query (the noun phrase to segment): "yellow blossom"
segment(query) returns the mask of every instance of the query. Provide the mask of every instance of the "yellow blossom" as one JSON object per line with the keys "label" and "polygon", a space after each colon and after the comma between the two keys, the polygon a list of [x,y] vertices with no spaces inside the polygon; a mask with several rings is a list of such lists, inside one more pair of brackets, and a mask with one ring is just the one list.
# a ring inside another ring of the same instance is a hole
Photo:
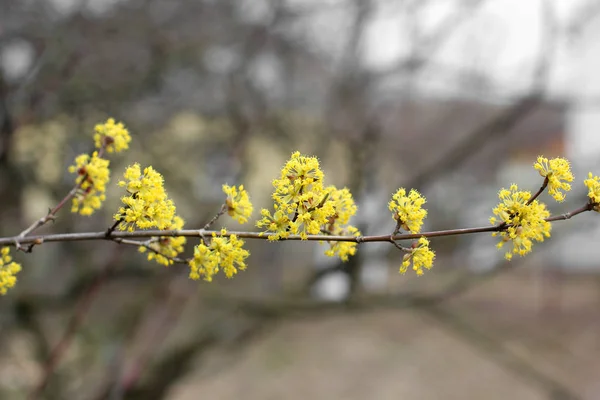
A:
{"label": "yellow blossom", "polygon": [[3,247],[0,251],[0,295],[6,294],[8,289],[14,287],[17,280],[16,276],[21,270],[21,265],[13,261],[10,255],[10,251],[9,247]]}
{"label": "yellow blossom", "polygon": [[105,124],[96,124],[94,138],[96,148],[101,148],[104,146],[109,153],[116,152],[120,152],[129,148],[129,142],[132,140],[128,131],[121,122],[117,123],[116,124],[114,118],[109,118]]}
{"label": "yellow blossom", "polygon": [[[330,248],[325,251],[325,255],[332,257],[338,256],[343,262],[347,262],[349,260],[349,256],[354,256],[356,252],[357,243],[355,242],[330,241],[329,244]],[[357,237],[361,235],[360,231],[354,226],[346,226],[348,227],[342,228],[338,231],[336,230],[335,235],[349,235]]]}
{"label": "yellow blossom", "polygon": [[600,211],[600,179],[598,176],[594,176],[590,171],[587,178],[589,179],[584,180],[584,184],[588,189],[588,197],[593,205],[593,209],[596,211]]}
{"label": "yellow blossom", "polygon": [[400,268],[400,273],[404,275],[412,263],[413,269],[418,276],[420,276],[424,274],[423,268],[430,269],[432,268],[436,253],[429,248],[429,240],[422,236],[408,253],[404,255],[402,264]]}
{"label": "yellow blossom", "polygon": [[295,152],[284,166],[279,179],[273,180],[274,191],[272,195],[275,211],[273,215],[266,209],[261,210],[262,219],[257,222],[257,226],[266,228],[269,233],[269,240],[275,240],[287,237],[291,234],[299,234],[304,240],[308,235],[319,234],[322,228],[335,213],[334,203],[328,201],[329,193],[323,189],[323,179],[324,175],[320,168],[317,158],[313,157],[302,156],[299,152]]}
{"label": "yellow blossom", "polygon": [[534,163],[534,168],[539,172],[541,176],[548,179],[548,189],[549,193],[556,201],[561,202],[565,200],[565,194],[560,190],[571,191],[571,185],[567,182],[572,182],[574,178],[570,168],[569,161],[563,158],[554,158],[549,160],[543,156],[539,156],[536,163]]}
{"label": "yellow blossom", "polygon": [[272,232],[272,234],[268,235],[268,240],[273,241],[289,237],[291,231],[297,231],[296,223],[292,223],[288,215],[279,210],[277,205],[275,205],[275,212],[271,215],[270,211],[266,209],[261,210],[262,219],[256,223],[258,227],[264,227],[268,232]]}
{"label": "yellow blossom", "polygon": [[427,201],[418,191],[411,189],[407,197],[405,188],[399,188],[392,198],[388,205],[389,210],[393,213],[394,218],[404,230],[410,231],[412,233],[418,233],[420,230],[424,219],[427,215],[427,211],[421,207]]}
{"label": "yellow blossom", "polygon": [[[336,236],[341,235],[361,236],[358,229],[348,225],[351,217],[356,213],[357,209],[351,194],[347,188],[338,189],[334,186],[324,187],[323,183],[324,175],[316,157],[303,156],[298,152],[294,152],[281,170],[280,178],[273,180],[274,191],[272,195],[274,202],[274,213],[266,209],[261,210],[262,219],[257,222],[257,226],[265,229],[268,234],[268,239],[272,241],[287,238],[291,235],[298,235],[303,239],[307,239],[309,235],[327,234]],[[343,261],[347,261],[349,256],[354,255],[356,251],[356,242],[329,242],[330,248],[324,253],[329,256],[338,256]]]}
{"label": "yellow blossom", "polygon": [[304,202],[310,207],[319,203],[322,199],[318,197],[323,189],[323,179],[324,175],[320,168],[318,159],[314,157],[301,156],[299,152],[295,152],[282,169],[280,179],[273,180],[273,186],[276,188],[272,198],[279,204],[287,204],[291,207],[286,211],[289,213],[293,212],[293,204]]}
{"label": "yellow blossom", "polygon": [[210,243],[207,245],[203,242],[198,245],[194,248],[194,258],[189,262],[190,270],[189,278],[196,280],[201,277],[205,280],[210,282],[217,273],[222,269],[227,278],[231,278],[240,270],[246,270],[245,259],[249,256],[249,252],[243,248],[244,241],[232,233],[229,237],[225,236],[227,231],[223,228],[220,235],[213,233]]}
{"label": "yellow blossom", "polygon": [[326,191],[328,195],[327,202],[331,202],[335,211],[335,213],[328,219],[328,225],[336,224],[340,225],[344,225],[348,224],[352,216],[356,215],[357,208],[352,195],[347,188],[339,189],[332,185],[326,188]]}
{"label": "yellow blossom", "polygon": [[[347,188],[338,189],[334,186],[330,186],[326,188],[327,198],[326,203],[330,203],[335,211],[333,215],[329,216],[327,222],[321,230],[327,234],[337,236],[346,236],[348,235],[357,237],[361,235],[360,231],[355,227],[348,224],[352,216],[356,215],[357,207],[350,192]],[[337,256],[344,262],[348,261],[349,257],[356,253],[357,243],[353,242],[329,241],[329,249],[325,251],[326,255],[332,257]]]}
{"label": "yellow blossom", "polygon": [[121,198],[122,203],[126,206],[120,208],[114,219],[121,222],[118,226],[120,230],[126,230],[133,231],[136,226],[141,229],[147,229],[155,227],[162,230],[168,229],[172,225],[176,210],[172,200],[169,199],[163,185],[163,178],[161,174],[154,170],[151,166],[144,169],[142,175],[140,165],[136,163],[125,170],[124,177],[126,179],[119,182],[119,186],[125,187],[129,195]]}
{"label": "yellow blossom", "polygon": [[234,186],[223,185],[222,190],[227,195],[226,202],[228,215],[237,220],[241,225],[247,222],[253,211],[253,207],[249,199],[248,193],[241,184],[238,189]]}
{"label": "yellow blossom", "polygon": [[[138,248],[139,252],[144,253],[148,250],[147,259],[149,260],[154,260],[159,264],[166,266],[173,265],[173,258],[174,258],[184,251],[184,246],[186,242],[186,238],[182,236],[175,237],[169,236],[165,236],[161,237],[153,237],[148,245],[149,246],[141,246]],[[182,230],[185,221],[179,216],[174,216],[172,225],[166,229],[171,230]]]}
{"label": "yellow blossom", "polygon": [[550,214],[545,205],[535,200],[529,204],[527,203],[531,197],[531,193],[527,191],[519,191],[517,185],[513,184],[509,190],[503,188],[499,193],[499,199],[502,201],[493,210],[495,217],[490,218],[490,222],[493,224],[500,222],[506,224],[507,228],[502,231],[493,233],[493,236],[499,236],[502,238],[496,247],[501,248],[510,240],[513,245],[512,251],[505,252],[505,259],[510,260],[514,254],[524,255],[531,252],[533,241],[542,242],[545,237],[550,237],[551,228],[551,224],[545,220]]}
{"label": "yellow blossom", "polygon": [[94,152],[91,157],[87,154],[82,154],[76,157],[75,164],[69,167],[69,173],[78,173],[75,181],[78,186],[76,193],[73,199],[71,211],[75,213],[79,212],[82,215],[91,215],[95,210],[100,209],[105,198],[106,185],[110,178],[109,161],[102,158],[98,157],[98,152]]}

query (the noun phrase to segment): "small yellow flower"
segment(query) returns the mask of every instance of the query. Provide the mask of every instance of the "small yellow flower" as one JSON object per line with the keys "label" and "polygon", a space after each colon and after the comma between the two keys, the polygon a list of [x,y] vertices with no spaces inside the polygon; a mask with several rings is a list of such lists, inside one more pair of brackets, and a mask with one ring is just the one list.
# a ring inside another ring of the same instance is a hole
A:
{"label": "small yellow flower", "polygon": [[295,232],[297,229],[296,225],[291,223],[289,216],[279,210],[277,204],[275,207],[275,212],[271,215],[270,211],[266,209],[261,210],[262,219],[257,222],[257,227],[264,227],[270,233],[267,238],[271,241],[275,241],[280,239],[289,237],[291,231]]}
{"label": "small yellow flower", "polygon": [[243,248],[244,241],[233,234],[228,237],[224,236],[227,232],[222,228],[220,237],[214,232],[208,246],[203,242],[196,246],[194,250],[194,258],[189,262],[190,270],[189,278],[197,280],[201,277],[206,281],[210,282],[217,273],[222,269],[227,278],[231,278],[240,270],[246,270],[245,259],[249,256],[249,252]]}
{"label": "small yellow flower", "polygon": [[529,204],[527,203],[531,197],[531,193],[527,191],[519,191],[517,185],[513,184],[509,190],[503,188],[499,193],[499,197],[501,201],[492,211],[499,218],[493,217],[489,220],[493,224],[500,222],[507,224],[506,230],[499,232],[494,232],[492,236],[499,236],[503,239],[496,246],[501,249],[507,242],[511,241],[513,245],[513,250],[505,253],[505,258],[508,260],[512,259],[514,253],[523,256],[532,251],[532,241],[543,242],[545,237],[550,237],[551,228],[551,224],[545,220],[550,214],[545,205],[535,200]]}
{"label": "small yellow flower", "polygon": [[[274,213],[266,209],[261,210],[262,219],[255,224],[260,228],[264,228],[268,234],[268,239],[272,241],[287,238],[291,235],[299,235],[304,241],[310,235],[316,235],[324,233],[330,235],[345,235],[360,236],[358,229],[348,224],[352,216],[356,213],[357,209],[351,194],[347,188],[338,189],[334,186],[323,187],[324,175],[316,157],[303,156],[298,152],[294,152],[281,171],[280,178],[273,180],[274,191],[272,195],[274,202]],[[329,256],[337,256],[343,261],[347,261],[349,257],[355,254],[357,242],[328,242],[330,248],[324,253]]]}
{"label": "small yellow flower", "polygon": [[[327,222],[323,228],[321,228],[322,232],[330,235],[339,236],[345,236],[350,235],[356,237],[361,235],[360,231],[355,227],[348,224],[352,216],[356,215],[357,207],[350,192],[347,188],[338,189],[334,186],[330,186],[326,188],[327,197],[326,203],[331,205],[334,209],[334,213],[328,217]],[[357,242],[351,242],[329,241],[329,249],[325,251],[325,255],[332,257],[337,256],[344,262],[348,261],[349,257],[355,255],[357,247]]]}
{"label": "small yellow flower", "polygon": [[79,186],[73,199],[71,211],[75,213],[79,212],[82,215],[91,215],[95,210],[100,209],[105,198],[106,185],[110,178],[109,161],[102,158],[98,157],[98,152],[94,152],[91,157],[87,154],[82,154],[76,157],[75,164],[69,167],[69,173],[77,173],[76,184]]}
{"label": "small yellow flower", "polygon": [[13,261],[10,255],[10,251],[9,247],[3,247],[0,251],[0,295],[5,295],[8,289],[14,287],[17,281],[16,275],[21,271],[21,265]]}
{"label": "small yellow flower", "polygon": [[567,182],[572,182],[574,178],[570,168],[569,161],[563,158],[554,158],[549,160],[545,157],[539,156],[536,163],[534,163],[534,168],[539,172],[541,176],[548,179],[548,187],[549,193],[556,201],[561,202],[565,200],[565,194],[560,190],[571,191],[571,185]]}
{"label": "small yellow flower", "polygon": [[[356,252],[357,244],[356,242],[329,241],[330,248],[324,252],[326,256],[333,257],[338,256],[342,262],[346,262],[349,260],[349,256],[354,256]],[[361,235],[360,231],[356,227],[352,226],[346,226],[348,227],[336,231],[335,235],[351,235],[357,237]]]}
{"label": "small yellow flower", "polygon": [[96,124],[94,138],[96,148],[101,148],[104,146],[109,153],[116,152],[120,152],[129,148],[129,142],[132,140],[128,131],[121,122],[117,123],[116,124],[114,118],[109,118],[105,124]]}
{"label": "small yellow flower", "polygon": [[172,225],[176,210],[175,206],[172,201],[168,197],[163,185],[163,178],[161,174],[154,170],[151,166],[144,169],[142,174],[140,166],[136,163],[125,170],[124,177],[126,179],[119,182],[119,186],[125,187],[130,195],[122,197],[121,200],[125,206],[120,208],[118,212],[114,217],[115,221],[121,221],[118,227],[121,230],[126,230],[133,231],[136,226],[141,229],[147,229],[155,227],[162,230],[168,229]]}
{"label": "small yellow flower", "polygon": [[392,198],[388,205],[389,210],[393,213],[393,217],[400,225],[403,229],[413,233],[418,233],[420,230],[424,219],[427,215],[427,211],[421,207],[427,201],[418,191],[411,189],[407,197],[405,188],[399,188]]}
{"label": "small yellow flower", "polygon": [[336,224],[339,225],[344,225],[348,224],[352,216],[356,215],[357,208],[352,195],[347,188],[339,189],[332,185],[326,188],[326,192],[328,195],[327,202],[331,202],[335,211],[335,213],[328,219],[328,225]]}
{"label": "small yellow flower", "polygon": [[273,180],[274,192],[272,196],[275,203],[273,216],[266,208],[261,210],[262,219],[257,222],[256,226],[265,228],[269,233],[269,240],[276,240],[287,237],[291,234],[299,234],[303,240],[309,235],[319,234],[322,228],[336,212],[332,201],[328,201],[330,194],[323,187],[323,179],[324,175],[320,168],[318,158],[303,156],[296,151],[282,169],[280,179]]}
{"label": "small yellow flower", "polygon": [[596,211],[600,211],[600,179],[598,176],[594,176],[590,171],[587,178],[589,179],[584,180],[584,184],[588,189],[588,197],[593,205],[593,209]]}
{"label": "small yellow flower", "polygon": [[[173,265],[173,258],[174,258],[184,251],[184,246],[186,242],[186,238],[182,236],[177,237],[167,236],[162,237],[153,237],[148,246],[150,251],[148,252],[147,257],[149,261],[154,260],[159,264],[166,266]],[[166,229],[171,230],[179,230],[183,229],[184,221],[180,216],[174,216],[172,225]],[[148,249],[144,246],[140,246],[138,249],[140,253],[145,253]]]}
{"label": "small yellow flower", "polygon": [[432,268],[436,253],[429,248],[429,240],[422,236],[413,246],[409,253],[404,255],[403,262],[400,268],[400,273],[402,274],[406,273],[411,264],[413,265],[413,269],[418,276],[420,276],[424,274],[423,268],[430,269]]}
{"label": "small yellow flower", "polygon": [[243,185],[239,185],[239,189],[234,186],[222,185],[223,192],[227,195],[226,202],[228,215],[237,220],[241,225],[247,222],[253,211],[253,206],[249,199],[248,194]]}
{"label": "small yellow flower", "polygon": [[301,156],[299,152],[295,152],[282,169],[280,179],[273,180],[273,185],[276,189],[273,195],[274,200],[280,204],[293,204],[301,202],[307,202],[309,206],[314,206],[321,200],[318,196],[323,191],[323,181],[324,175],[320,167],[318,159],[314,157]]}

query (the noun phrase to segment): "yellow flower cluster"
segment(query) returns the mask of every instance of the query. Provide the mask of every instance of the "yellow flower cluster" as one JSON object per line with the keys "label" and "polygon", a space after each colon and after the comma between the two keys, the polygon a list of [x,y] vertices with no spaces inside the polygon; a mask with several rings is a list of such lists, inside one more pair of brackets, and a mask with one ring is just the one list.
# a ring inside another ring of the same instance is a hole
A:
{"label": "yellow flower cluster", "polygon": [[266,228],[268,232],[273,232],[268,236],[269,240],[277,240],[281,238],[286,238],[291,234],[299,234],[304,238],[309,234],[318,234],[321,230],[321,226],[325,224],[330,216],[334,215],[335,211],[331,202],[327,202],[327,194],[323,187],[323,179],[324,175],[320,168],[319,163],[316,157],[301,156],[299,152],[295,152],[282,169],[280,179],[273,180],[274,192],[272,197],[275,202],[273,215],[266,209],[261,210],[262,219],[257,222],[257,226]]}
{"label": "yellow flower cluster", "polygon": [[[424,219],[427,215],[427,211],[421,207],[426,203],[426,199],[415,189],[411,189],[407,196],[405,188],[399,188],[393,195],[391,200],[388,204],[388,208],[392,213],[398,227],[412,233],[419,233],[421,229]],[[423,268],[431,269],[436,253],[429,248],[429,240],[423,236],[416,242],[414,242],[410,250],[404,255],[403,262],[400,268],[400,273],[405,274],[412,263],[415,273],[420,276],[424,274]]]}
{"label": "yellow flower cluster", "polygon": [[[309,235],[324,233],[332,235],[349,234],[360,236],[360,232],[354,227],[347,225],[351,216],[356,213],[357,208],[349,191],[345,188],[340,190],[332,186],[325,188],[323,184],[324,175],[316,157],[302,156],[299,152],[295,152],[283,167],[279,179],[273,180],[274,192],[271,197],[275,201],[273,214],[267,209],[261,209],[262,219],[257,222],[257,226],[265,229],[269,233],[268,240],[275,240],[286,238],[293,234],[299,234],[303,240]],[[346,242],[331,244],[326,254],[330,256],[338,255],[342,260],[346,261],[349,255],[355,254],[356,243]]]}
{"label": "yellow flower cluster", "polygon": [[332,226],[339,225],[344,225],[348,224],[352,216],[356,215],[357,208],[352,195],[347,188],[339,189],[332,185],[331,185],[326,188],[326,192],[328,196],[327,201],[331,202],[336,213],[330,217],[328,221],[328,226],[327,230],[331,232],[332,230]]}
{"label": "yellow flower cluster", "polygon": [[503,188],[499,193],[499,198],[501,201],[492,211],[499,218],[491,217],[489,221],[493,224],[501,222],[507,225],[506,230],[493,233],[493,236],[499,236],[503,239],[498,243],[497,247],[502,248],[506,242],[512,241],[513,246],[512,251],[505,252],[505,258],[508,260],[512,259],[513,253],[523,256],[531,251],[533,242],[531,241],[543,242],[545,237],[550,237],[551,224],[545,220],[550,214],[545,205],[535,200],[528,205],[531,193],[527,191],[519,191],[517,185],[513,184],[509,190]]}
{"label": "yellow flower cluster", "polygon": [[94,152],[91,157],[87,154],[82,154],[76,157],[75,164],[70,166],[68,170],[71,173],[78,173],[75,181],[78,186],[75,195],[73,199],[71,211],[75,213],[79,212],[82,215],[91,215],[96,210],[100,209],[105,198],[106,185],[110,178],[109,161],[98,156],[98,152]]}
{"label": "yellow flower cluster", "polygon": [[244,241],[232,233],[229,237],[224,236],[227,232],[222,228],[220,237],[214,232],[208,246],[203,242],[198,245],[194,248],[194,258],[189,262],[190,270],[189,278],[197,280],[201,277],[206,281],[210,282],[219,271],[221,269],[228,278],[232,277],[240,270],[246,270],[245,259],[249,256],[249,252],[243,248]]}
{"label": "yellow flower cluster", "polygon": [[393,217],[402,229],[406,230],[412,233],[418,233],[420,230],[424,219],[427,215],[427,211],[421,207],[427,201],[419,192],[412,188],[407,196],[405,188],[399,188],[392,198],[388,205],[389,210],[393,213]]}
{"label": "yellow flower cluster", "polygon": [[400,268],[400,273],[404,275],[412,263],[413,267],[412,268],[418,276],[422,276],[424,273],[423,268],[430,269],[432,268],[435,257],[435,253],[429,248],[429,240],[422,236],[418,241],[414,243],[412,248],[403,258],[403,262]]}
{"label": "yellow flower cluster", "polygon": [[128,149],[131,138],[129,133],[122,123],[115,123],[114,118],[109,118],[105,124],[96,124],[94,138],[96,148],[100,148],[104,147],[109,153],[116,152],[120,152]]}
{"label": "yellow flower cluster", "polygon": [[119,182],[119,186],[125,187],[129,195],[121,198],[122,203],[126,206],[120,208],[117,214],[114,215],[115,221],[120,221],[118,228],[121,230],[126,230],[133,231],[136,227],[140,229],[146,229],[155,227],[162,230],[167,229],[172,226],[176,210],[173,201],[169,199],[163,185],[163,178],[161,174],[154,170],[151,166],[144,169],[143,174],[140,165],[136,163],[125,170],[124,177],[126,179]]}
{"label": "yellow flower cluster", "polygon": [[[350,192],[347,188],[338,189],[334,186],[330,186],[326,188],[327,196],[327,201],[332,203],[335,213],[329,217],[325,226],[322,232],[332,235],[349,235],[357,237],[361,235],[360,231],[355,227],[349,224],[351,217],[355,215],[357,211],[357,207]],[[325,255],[332,257],[338,256],[344,262],[348,261],[349,257],[355,255],[357,243],[355,242],[328,241],[330,248],[326,250]]]}
{"label": "yellow flower cluster", "polygon": [[[349,260],[349,256],[354,256],[356,253],[357,242],[328,241],[330,248],[324,252],[326,256],[333,257],[338,256],[341,261],[345,262]],[[337,229],[335,235],[342,235],[346,236],[348,235],[356,237],[362,236],[360,232],[356,227],[350,225],[348,226]]]}
{"label": "yellow flower cluster", "polygon": [[584,184],[588,189],[588,195],[589,200],[593,205],[593,210],[600,211],[600,179],[598,176],[594,176],[590,171],[587,178],[589,179],[584,180]]}
{"label": "yellow flower cluster", "polygon": [[534,168],[544,177],[548,179],[548,192],[556,201],[561,202],[565,200],[565,194],[560,190],[571,191],[571,185],[567,182],[572,182],[574,178],[570,169],[570,165],[569,161],[563,158],[554,158],[549,160],[543,156],[539,156],[536,163],[534,163]]}
{"label": "yellow flower cluster", "polygon": [[21,270],[21,265],[13,261],[10,255],[10,249],[7,247],[3,247],[0,251],[0,294],[2,295],[6,294],[8,289],[13,287],[17,282],[16,276]]}
{"label": "yellow flower cluster", "polygon": [[238,223],[243,224],[247,222],[253,211],[253,206],[250,201],[248,194],[243,185],[240,185],[238,189],[234,186],[222,185],[223,192],[227,195],[226,202],[228,215],[238,221]]}
{"label": "yellow flower cluster", "polygon": [[[173,257],[174,258],[184,251],[184,246],[186,242],[186,238],[181,236],[175,237],[163,236],[165,237],[160,237],[152,238],[148,246],[140,246],[138,249],[140,253],[144,253],[148,250],[147,258],[149,261],[154,260],[159,264],[166,266],[173,265]],[[174,216],[172,225],[167,228],[169,230],[179,230],[183,229],[184,221],[180,216]]]}

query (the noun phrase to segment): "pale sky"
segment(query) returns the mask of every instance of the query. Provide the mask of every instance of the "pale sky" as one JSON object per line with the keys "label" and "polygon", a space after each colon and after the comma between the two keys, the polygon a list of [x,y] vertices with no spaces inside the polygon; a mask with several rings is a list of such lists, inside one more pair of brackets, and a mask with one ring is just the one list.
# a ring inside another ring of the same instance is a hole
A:
{"label": "pale sky", "polygon": [[[543,35],[542,26],[541,0],[487,0],[480,8],[461,24],[461,28],[450,36],[443,47],[434,53],[436,62],[456,68],[482,72],[494,81],[494,88],[499,95],[515,95],[522,91],[527,91],[532,78],[532,71],[540,51]],[[583,6],[591,0],[552,0],[552,5],[558,25],[558,31],[547,89],[550,96],[582,99],[589,98],[600,99],[600,17],[593,20],[578,35],[568,39],[568,28],[577,18],[581,18]],[[375,69],[383,69],[408,56],[410,50],[408,36],[410,22],[402,16],[403,10],[397,6],[403,2],[381,1],[388,5],[382,7],[370,25],[364,47],[364,61]],[[597,105],[583,109],[574,108],[569,112],[567,132],[569,136],[567,151],[584,166],[600,166],[600,100]],[[455,9],[456,0],[431,0],[430,12],[422,16],[424,29],[435,31],[438,25]],[[437,80],[435,74],[427,76],[428,91],[442,90],[450,92],[461,91],[460,83],[441,74]]]}
{"label": "pale sky", "polygon": [[[443,47],[434,53],[434,60],[441,64],[459,68],[473,68],[478,71],[485,72],[503,88],[519,88],[530,82],[531,72],[541,48],[542,32],[541,15],[541,0],[486,0],[484,4],[463,21],[460,26],[447,40]],[[410,50],[408,38],[411,21],[402,16],[403,10],[397,5],[403,2],[393,2],[382,0],[382,5],[370,26],[365,44],[365,62],[376,69],[388,67],[399,59],[407,56]],[[575,43],[567,43],[564,39],[565,34],[561,32],[557,41],[550,88],[552,92],[563,92],[571,86],[569,82],[576,74],[572,60],[580,45],[575,39]],[[420,17],[422,29],[435,31],[441,22],[456,9],[457,0],[432,0],[425,13]],[[552,4],[560,30],[564,30],[580,9],[588,0],[553,0]]]}

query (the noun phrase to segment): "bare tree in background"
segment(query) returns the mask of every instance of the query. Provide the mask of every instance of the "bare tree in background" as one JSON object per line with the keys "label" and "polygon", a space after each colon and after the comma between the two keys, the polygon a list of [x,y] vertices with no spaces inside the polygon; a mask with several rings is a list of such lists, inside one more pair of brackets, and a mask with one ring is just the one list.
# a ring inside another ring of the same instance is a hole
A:
{"label": "bare tree in background", "polygon": [[[567,36],[575,43],[586,26],[597,22],[595,1],[584,2],[568,24],[558,24],[552,1],[540,1],[541,43],[539,54],[526,71],[530,85],[507,99],[485,72],[486,64],[474,68],[452,67],[439,62],[441,52],[492,0],[457,0],[441,20],[431,26],[427,15],[436,6],[435,1],[346,0],[332,2],[128,0],[108,5],[95,1],[68,2],[0,0],[0,59],[3,73],[0,77],[0,228],[6,235],[28,225],[32,211],[49,206],[72,184],[68,174],[40,175],[37,171],[53,167],[62,170],[88,142],[92,122],[109,115],[125,121],[134,134],[135,158],[163,172],[189,226],[203,226],[219,203],[220,183],[246,183],[259,205],[267,205],[270,181],[289,153],[296,149],[319,156],[335,184],[348,186],[365,212],[358,224],[364,233],[393,231],[386,203],[394,187],[403,186],[434,192],[443,181],[459,175],[466,190],[493,179],[511,151],[552,145],[564,133],[569,102],[550,98],[547,89],[555,48]],[[312,247],[253,245],[252,268],[232,282],[216,282],[217,289],[185,280],[186,271],[149,267],[141,256],[120,251],[107,263],[106,253],[116,251],[102,244],[59,244],[36,249],[15,296],[1,303],[5,361],[11,363],[10,342],[25,331],[34,350],[27,355],[38,367],[17,390],[31,393],[31,398],[161,399],[210,352],[231,346],[233,363],[239,351],[280,321],[304,315],[384,308],[417,308],[489,356],[491,360],[553,398],[581,398],[578,389],[563,383],[560,377],[514,355],[497,338],[455,316],[450,302],[512,267],[502,264],[485,274],[473,274],[452,258],[466,243],[440,241],[440,256],[452,279],[438,278],[433,289],[420,281],[412,291],[389,283],[375,295],[363,284],[375,260],[393,275],[399,262],[385,246],[371,253],[364,247],[347,263],[314,266]],[[398,16],[409,52],[384,68],[374,68],[366,59],[369,35],[379,14],[394,11]],[[337,304],[313,298],[314,289],[335,274],[345,286]],[[69,232],[110,221],[110,211],[83,222],[61,213],[53,229]],[[429,91],[430,75],[464,91],[449,95]],[[457,209],[443,209],[437,215],[441,221],[457,223]],[[465,59],[479,50],[465,49]],[[289,254],[304,255],[290,262]],[[12,64],[23,59],[20,70]],[[32,192],[41,200],[31,202]]]}

